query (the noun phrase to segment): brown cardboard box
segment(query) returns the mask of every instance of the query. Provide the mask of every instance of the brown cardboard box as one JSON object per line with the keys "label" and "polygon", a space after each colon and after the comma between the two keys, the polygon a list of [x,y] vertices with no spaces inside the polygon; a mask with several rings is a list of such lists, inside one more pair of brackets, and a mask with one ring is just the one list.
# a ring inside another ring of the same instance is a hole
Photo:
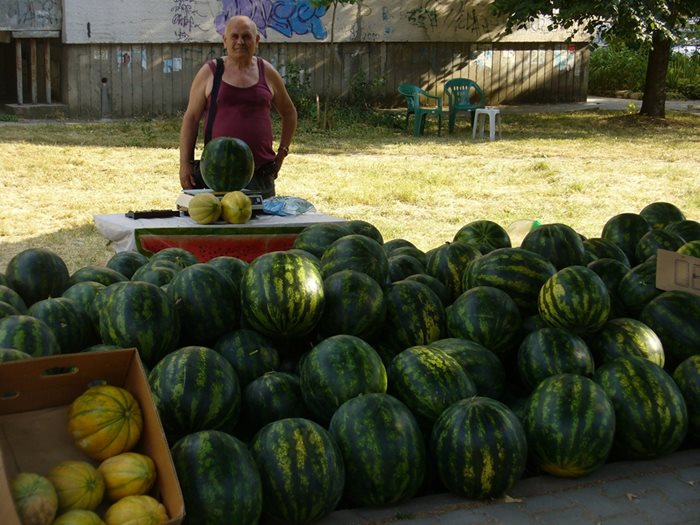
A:
{"label": "brown cardboard box", "polygon": [[690,256],[671,251],[659,249],[657,253],[656,284],[656,288],[666,291],[675,290],[685,291],[689,293],[700,295],[700,258]]}
{"label": "brown cardboard box", "polygon": [[[67,429],[67,415],[70,404],[91,385],[102,381],[125,388],[133,394],[140,404],[144,419],[143,433],[135,450],[150,456],[156,464],[158,480],[151,494],[164,504],[170,518],[166,525],[180,525],[184,517],[184,502],[168,446],[137,350],[129,349],[106,352],[71,354],[0,363],[0,498],[1,520],[3,525],[22,525],[15,511],[9,487],[9,480],[20,471],[33,472],[45,475],[51,467],[66,459],[80,459],[90,461],[75,445]],[[50,369],[65,371],[58,374],[45,374]]]}

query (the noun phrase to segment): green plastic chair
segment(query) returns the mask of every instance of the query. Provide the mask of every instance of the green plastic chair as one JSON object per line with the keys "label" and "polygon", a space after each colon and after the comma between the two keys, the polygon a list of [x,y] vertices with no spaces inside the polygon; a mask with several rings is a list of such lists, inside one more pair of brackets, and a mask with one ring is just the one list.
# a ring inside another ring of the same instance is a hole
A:
{"label": "green plastic chair", "polygon": [[[428,115],[436,115],[438,118],[438,136],[441,132],[442,116],[442,101],[441,97],[435,96],[412,84],[400,84],[398,90],[404,97],[407,105],[406,118],[406,133],[408,130],[409,118],[412,113],[414,116],[414,135],[419,136],[423,134],[425,126],[425,120]],[[429,104],[434,101],[435,105],[428,106],[423,104]]]}
{"label": "green plastic chair", "polygon": [[486,106],[486,97],[484,92],[480,86],[474,81],[466,78],[455,78],[446,82],[444,86],[444,91],[447,95],[448,99],[448,132],[453,134],[457,113],[461,111],[469,112],[470,122],[473,128],[475,114],[475,110]]}

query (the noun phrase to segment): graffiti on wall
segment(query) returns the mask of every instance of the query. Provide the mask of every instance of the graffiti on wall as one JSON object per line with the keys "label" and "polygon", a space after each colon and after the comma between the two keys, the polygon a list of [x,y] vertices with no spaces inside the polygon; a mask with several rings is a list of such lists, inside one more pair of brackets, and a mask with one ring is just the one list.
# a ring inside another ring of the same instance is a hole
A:
{"label": "graffiti on wall", "polygon": [[12,1],[4,0],[0,0],[0,30],[56,30],[61,28],[62,16],[62,8],[60,0],[16,0]]}
{"label": "graffiti on wall", "polygon": [[425,31],[438,31],[442,32],[449,31],[462,33],[467,32],[480,36],[489,33],[499,26],[499,19],[491,15],[488,9],[483,6],[477,6],[473,0],[462,0],[446,2],[442,0],[422,0],[417,6],[406,11],[406,18],[408,23]]}
{"label": "graffiti on wall", "polygon": [[196,0],[173,0],[173,4],[171,8],[172,18],[171,20],[174,27],[174,32],[177,40],[185,42],[190,40],[193,29],[202,29],[198,23],[198,19],[203,19],[206,17],[198,11],[196,7]]}

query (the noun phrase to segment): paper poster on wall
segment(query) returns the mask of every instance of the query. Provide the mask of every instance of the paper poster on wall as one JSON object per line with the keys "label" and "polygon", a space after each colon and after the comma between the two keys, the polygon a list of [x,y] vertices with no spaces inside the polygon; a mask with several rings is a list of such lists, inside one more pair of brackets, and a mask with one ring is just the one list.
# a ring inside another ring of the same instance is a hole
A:
{"label": "paper poster on wall", "polygon": [[122,67],[126,67],[125,68],[130,70],[131,66],[132,55],[130,50],[122,50],[117,47],[116,54],[117,70],[121,70]]}
{"label": "paper poster on wall", "polygon": [[164,59],[163,62],[163,73],[167,74],[172,73],[173,69],[173,60],[171,59]]}
{"label": "paper poster on wall", "polygon": [[492,69],[493,51],[491,50],[486,50],[479,52],[474,52],[472,55],[472,59],[477,68],[482,69],[480,68]]}
{"label": "paper poster on wall", "polygon": [[141,49],[140,56],[141,62],[141,66],[144,70],[148,69],[148,64],[147,53],[146,49]]}
{"label": "paper poster on wall", "polygon": [[[569,54],[567,50],[563,49],[555,49],[554,52],[554,68],[561,72],[565,72],[570,70],[569,59]],[[570,65],[573,66],[573,61]]]}

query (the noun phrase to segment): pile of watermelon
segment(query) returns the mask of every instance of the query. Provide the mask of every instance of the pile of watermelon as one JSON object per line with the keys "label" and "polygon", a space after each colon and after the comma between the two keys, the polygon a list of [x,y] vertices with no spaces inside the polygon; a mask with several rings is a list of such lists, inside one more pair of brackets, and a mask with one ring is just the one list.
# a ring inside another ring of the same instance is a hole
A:
{"label": "pile of watermelon", "polygon": [[418,495],[444,491],[476,499],[504,496],[522,477],[543,473],[564,477],[586,476],[611,460],[655,458],[700,443],[700,294],[655,288],[656,256],[658,248],[700,257],[700,225],[671,203],[654,202],[638,212],[611,216],[597,238],[584,238],[569,225],[554,223],[534,227],[516,248],[502,225],[484,219],[461,226],[452,240],[424,252],[405,239],[384,240],[376,226],[362,220],[312,225],[300,232],[292,249],[264,254],[249,263],[228,255],[203,263],[181,248],[166,248],[149,258],[134,252],[116,253],[104,267],[86,266],[70,275],[59,255],[37,247],[15,255],[0,278],[0,360],[136,346],[149,372],[149,380],[185,496],[187,524],[312,523],[338,508],[390,505]]}

